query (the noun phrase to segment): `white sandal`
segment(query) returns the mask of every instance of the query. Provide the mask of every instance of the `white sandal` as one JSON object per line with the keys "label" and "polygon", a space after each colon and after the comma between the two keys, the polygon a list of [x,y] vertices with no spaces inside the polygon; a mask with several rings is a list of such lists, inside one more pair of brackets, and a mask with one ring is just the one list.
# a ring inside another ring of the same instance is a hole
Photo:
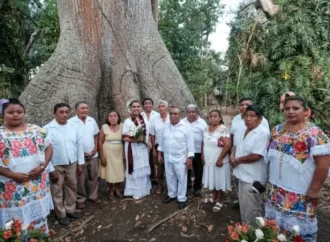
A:
{"label": "white sandal", "polygon": [[209,201],[210,203],[214,203],[213,194],[212,192],[210,195],[209,193]]}
{"label": "white sandal", "polygon": [[213,208],[213,212],[218,212],[222,209],[223,205],[223,203],[217,202],[216,202],[215,206]]}

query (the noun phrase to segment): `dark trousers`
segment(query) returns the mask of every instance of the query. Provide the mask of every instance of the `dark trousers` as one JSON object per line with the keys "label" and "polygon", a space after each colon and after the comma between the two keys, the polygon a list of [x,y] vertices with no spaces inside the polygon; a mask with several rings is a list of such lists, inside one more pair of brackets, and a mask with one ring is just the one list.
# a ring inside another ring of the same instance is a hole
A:
{"label": "dark trousers", "polygon": [[[193,186],[194,190],[200,190],[202,187],[203,166],[201,159],[201,153],[195,153],[194,156],[193,162],[193,166],[195,177],[194,184]],[[188,170],[188,177],[187,175],[188,181],[188,186],[191,185],[191,170]]]}

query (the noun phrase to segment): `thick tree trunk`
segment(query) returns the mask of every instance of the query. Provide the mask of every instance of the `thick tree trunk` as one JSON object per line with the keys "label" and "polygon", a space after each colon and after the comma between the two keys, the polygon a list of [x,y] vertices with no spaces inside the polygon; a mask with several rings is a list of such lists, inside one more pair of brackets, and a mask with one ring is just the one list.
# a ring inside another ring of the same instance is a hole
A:
{"label": "thick tree trunk", "polygon": [[38,74],[29,84],[20,97],[21,101],[26,105],[28,122],[44,124],[52,118],[53,104],[60,102],[68,102],[72,108],[77,101],[84,100],[89,103],[92,114],[103,124],[107,112],[113,108],[126,118],[127,114],[126,101],[134,98],[138,99],[146,97],[150,97],[156,101],[162,99],[167,100],[171,104],[182,108],[189,103],[195,102],[164,44],[154,22],[150,0],[58,0],[58,9],[61,31],[61,35],[57,48],[51,57],[42,67]]}
{"label": "thick tree trunk", "polygon": [[151,0],[152,10],[153,17],[157,27],[158,27],[158,0]]}

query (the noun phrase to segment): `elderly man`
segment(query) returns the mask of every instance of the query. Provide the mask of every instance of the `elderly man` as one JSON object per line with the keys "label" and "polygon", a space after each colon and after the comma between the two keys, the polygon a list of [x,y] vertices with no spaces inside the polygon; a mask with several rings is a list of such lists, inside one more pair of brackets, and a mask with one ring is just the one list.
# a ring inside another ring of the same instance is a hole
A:
{"label": "elderly man", "polygon": [[[193,133],[194,144],[195,152],[193,162],[193,166],[195,177],[193,188],[193,192],[194,196],[199,196],[201,192],[202,182],[203,170],[203,166],[201,158],[201,149],[203,138],[203,134],[207,127],[206,123],[203,119],[199,117],[199,112],[198,107],[194,104],[189,104],[186,109],[186,111],[187,117],[183,119],[185,122],[189,124],[191,129]],[[188,173],[188,187],[191,182],[191,170],[189,170]]]}
{"label": "elderly man", "polygon": [[[161,139],[162,132],[165,126],[166,125],[170,123],[168,111],[168,102],[163,100],[160,100],[158,107],[160,115],[161,116],[156,116],[151,119],[149,123],[149,128],[150,138],[152,145],[152,155],[157,159],[158,155],[157,150],[159,143]],[[160,195],[164,186],[164,164],[162,164],[158,163],[158,165],[154,164],[152,165],[157,168],[155,173],[155,177],[154,177],[157,184],[156,194]]]}
{"label": "elderly man", "polygon": [[162,164],[165,160],[165,169],[168,192],[168,196],[164,199],[163,203],[169,203],[174,200],[178,200],[178,206],[180,210],[186,207],[187,179],[187,169],[191,169],[194,156],[194,146],[192,133],[188,124],[181,120],[181,112],[179,108],[175,107],[170,107],[170,124],[166,125],[162,133],[158,149],[159,152],[158,157],[158,161]]}
{"label": "elderly man", "polygon": [[48,133],[51,140],[53,149],[53,153],[51,161],[55,169],[55,173],[58,178],[57,183],[51,182],[51,191],[55,208],[55,212],[60,224],[65,225],[71,224],[69,218],[74,219],[78,219],[81,215],[75,211],[77,198],[77,177],[82,173],[85,162],[84,157],[83,145],[81,132],[72,124],[67,121],[70,111],[70,105],[63,103],[59,103],[54,106],[54,111],[55,119],[43,127]]}
{"label": "elderly man", "polygon": [[[142,103],[144,111],[141,114],[143,118],[145,123],[148,127],[148,131],[149,129],[149,123],[151,120],[152,119],[160,116],[158,112],[154,111],[153,108],[154,103],[152,99],[150,98],[147,98],[143,99]],[[150,150],[149,155],[149,163],[151,171],[150,176],[151,181],[155,184],[157,179],[156,176],[156,172],[157,174],[156,167],[152,164],[154,164],[153,153],[151,152],[152,148],[152,144],[150,139],[149,138],[149,133],[146,135],[148,136],[147,139],[149,141],[148,145]]]}
{"label": "elderly man", "polygon": [[[82,209],[86,207],[86,201],[87,197],[88,197],[90,201],[99,204],[101,201],[98,197],[98,154],[97,152],[98,148],[98,136],[99,130],[98,126],[96,122],[92,117],[88,116],[89,112],[89,107],[87,103],[83,102],[78,102],[75,106],[76,117],[75,116],[67,121],[72,124],[76,127],[81,130],[82,136],[85,161],[86,172],[82,173],[78,178],[78,187],[77,208]],[[85,183],[86,173],[87,173],[88,182],[87,182],[89,194],[89,197],[86,192]]]}
{"label": "elderly man", "polygon": [[[231,131],[232,147],[238,146],[240,142],[243,142],[239,139],[238,133],[239,135],[242,131],[246,130],[246,126],[244,120],[244,114],[246,110],[247,107],[253,104],[252,99],[250,98],[242,98],[239,103],[239,108],[240,114],[239,114],[233,118],[231,126]],[[265,129],[269,130],[269,125],[267,120],[263,117],[261,123],[261,124]],[[240,201],[236,200],[233,203],[233,208],[239,208],[239,202]],[[236,194],[238,191],[238,180],[236,177],[235,180]]]}

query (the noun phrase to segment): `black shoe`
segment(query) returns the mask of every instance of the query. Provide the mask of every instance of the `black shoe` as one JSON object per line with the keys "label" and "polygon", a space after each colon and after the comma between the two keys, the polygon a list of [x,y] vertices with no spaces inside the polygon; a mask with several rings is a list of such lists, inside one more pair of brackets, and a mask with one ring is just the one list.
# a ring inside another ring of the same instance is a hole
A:
{"label": "black shoe", "polygon": [[68,226],[70,223],[70,221],[68,217],[63,217],[65,218],[59,218],[58,221],[61,225],[66,226]]}
{"label": "black shoe", "polygon": [[72,213],[67,213],[67,216],[71,219],[75,220],[80,218],[81,217],[80,213],[76,212]]}
{"label": "black shoe", "polygon": [[201,194],[201,190],[199,189],[195,190],[194,188],[193,195],[194,196],[200,196]]}
{"label": "black shoe", "polygon": [[186,202],[178,202],[178,207],[180,210],[185,208],[186,206]]}
{"label": "black shoe", "polygon": [[166,203],[164,204],[169,203],[176,200],[178,198],[174,197],[176,198],[172,198],[168,196],[163,200],[163,203]]}

